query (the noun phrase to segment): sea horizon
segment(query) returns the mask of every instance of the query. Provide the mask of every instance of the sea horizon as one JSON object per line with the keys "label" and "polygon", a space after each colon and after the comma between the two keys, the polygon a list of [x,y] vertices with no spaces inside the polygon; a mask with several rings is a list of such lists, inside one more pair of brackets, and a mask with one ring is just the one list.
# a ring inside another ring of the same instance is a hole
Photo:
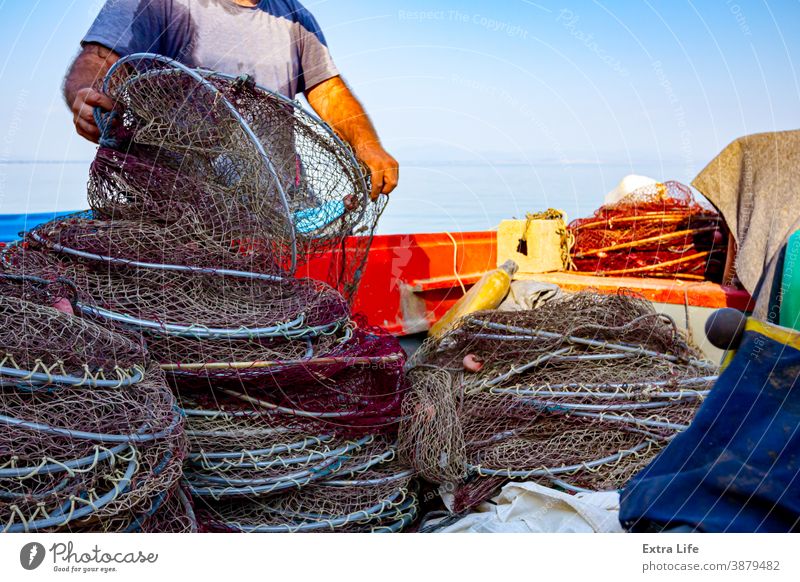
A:
{"label": "sea horizon", "polygon": [[[399,234],[413,232],[471,231],[494,229],[502,219],[525,217],[526,213],[555,208],[562,210],[571,219],[590,215],[603,203],[605,196],[625,175],[636,173],[662,180],[677,180],[688,185],[695,174],[685,161],[666,159],[660,162],[650,159],[623,161],[611,159],[596,161],[580,158],[556,160],[484,159],[416,160],[400,158],[400,185],[392,195],[378,226],[379,234]],[[66,160],[0,159],[0,214],[29,214],[76,211],[87,209],[86,190],[90,160]]]}

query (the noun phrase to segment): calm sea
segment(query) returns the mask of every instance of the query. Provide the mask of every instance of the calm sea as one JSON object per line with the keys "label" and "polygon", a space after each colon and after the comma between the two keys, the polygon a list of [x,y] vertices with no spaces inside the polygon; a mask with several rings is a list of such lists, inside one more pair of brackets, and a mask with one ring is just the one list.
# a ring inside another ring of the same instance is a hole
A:
{"label": "calm sea", "polygon": [[[393,194],[379,226],[379,233],[430,232],[492,229],[504,218],[524,217],[525,213],[553,207],[564,210],[570,219],[591,214],[603,201],[605,194],[613,188],[624,175],[631,173],[647,175],[661,180],[674,179],[688,183],[692,177],[680,163],[666,164],[613,165],[577,164],[572,166],[503,164],[491,165],[401,163],[401,183]],[[86,207],[86,189],[88,162],[72,163],[12,163],[0,163],[0,214],[14,214],[79,210]]]}

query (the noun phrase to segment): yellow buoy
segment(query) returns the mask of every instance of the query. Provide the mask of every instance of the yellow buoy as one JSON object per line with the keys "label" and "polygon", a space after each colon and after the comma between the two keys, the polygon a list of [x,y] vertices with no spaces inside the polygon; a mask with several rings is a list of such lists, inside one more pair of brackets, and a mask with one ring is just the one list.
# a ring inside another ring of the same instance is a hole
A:
{"label": "yellow buoy", "polygon": [[483,275],[463,297],[457,301],[449,311],[430,328],[429,335],[439,337],[449,330],[458,319],[470,313],[498,307],[509,291],[511,280],[518,267],[514,261],[508,260],[496,269]]}

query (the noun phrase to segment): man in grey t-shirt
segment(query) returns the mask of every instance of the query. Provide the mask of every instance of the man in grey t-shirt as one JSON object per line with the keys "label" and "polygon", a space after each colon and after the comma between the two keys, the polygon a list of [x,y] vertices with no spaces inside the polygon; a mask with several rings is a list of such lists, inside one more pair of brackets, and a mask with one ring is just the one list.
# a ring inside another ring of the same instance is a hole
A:
{"label": "man in grey t-shirt", "polygon": [[372,124],[363,108],[342,79],[329,53],[325,39],[314,17],[296,0],[107,0],[82,42],[82,50],[68,71],[64,84],[65,99],[72,110],[77,132],[95,143],[100,136],[92,114],[95,105],[108,110],[113,106],[111,100],[96,89],[109,67],[122,56],[140,52],[158,53],[193,67],[200,67],[232,74],[250,74],[263,86],[292,98],[303,92],[315,111],[347,141],[372,173],[372,197],[391,192],[398,183],[398,163],[383,148]]}

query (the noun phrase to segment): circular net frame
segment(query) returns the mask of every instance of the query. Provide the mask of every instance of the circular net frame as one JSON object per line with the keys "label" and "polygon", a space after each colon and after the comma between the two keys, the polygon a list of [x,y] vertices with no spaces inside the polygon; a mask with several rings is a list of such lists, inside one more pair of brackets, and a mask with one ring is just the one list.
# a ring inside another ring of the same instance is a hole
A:
{"label": "circular net frame", "polygon": [[360,448],[349,453],[333,474],[308,485],[262,499],[239,499],[207,502],[201,513],[201,519],[208,529],[227,531],[290,532],[301,531],[393,531],[401,529],[413,521],[417,510],[417,501],[412,480],[414,474],[410,468],[397,462],[394,446],[384,439],[375,438]]}
{"label": "circular net frame", "polygon": [[[132,55],[121,60],[108,72],[103,89],[117,104],[106,140],[121,149],[132,145],[138,150],[170,152],[158,155],[158,164],[180,174],[187,174],[206,191],[221,192],[227,208],[215,206],[201,209],[203,213],[228,213],[235,206],[257,226],[257,237],[252,246],[269,257],[268,263],[292,274],[298,264],[324,252],[339,249],[331,265],[331,284],[345,291],[355,290],[378,217],[386,200],[371,201],[363,170],[350,151],[329,127],[295,103],[260,87],[248,78],[235,78],[208,72],[191,70],[155,55]],[[103,183],[102,173],[95,172],[94,189],[107,199],[112,188]],[[344,240],[352,234],[358,239],[345,250]],[[182,194],[183,190],[168,189],[162,195]],[[215,222],[214,216],[198,222]]]}
{"label": "circular net frame", "polygon": [[[90,265],[18,246],[4,250],[2,260],[5,271],[14,274],[35,274],[53,279],[64,277],[72,281],[81,293],[79,298],[87,313],[131,327],[154,333],[183,335],[188,337],[235,336],[246,338],[270,335],[281,337],[300,337],[322,333],[331,333],[347,322],[349,313],[347,303],[338,292],[322,282],[309,279],[291,279],[270,281],[238,275],[224,276],[199,272],[178,272],[141,269],[94,268]],[[180,326],[174,331],[170,326]]]}
{"label": "circular net frame", "polygon": [[[591,489],[619,488],[675,434],[686,427],[716,378],[716,367],[702,360],[670,319],[654,312],[651,303],[627,293],[608,295],[586,292],[560,298],[536,310],[512,312],[492,311],[475,313],[462,319],[456,328],[439,340],[428,340],[408,364],[409,393],[405,401],[399,439],[400,454],[425,478],[436,483],[460,482],[471,472],[498,479],[556,479]],[[478,372],[467,371],[462,363],[467,354],[484,365]],[[476,493],[489,495],[494,488],[475,487]]]}

